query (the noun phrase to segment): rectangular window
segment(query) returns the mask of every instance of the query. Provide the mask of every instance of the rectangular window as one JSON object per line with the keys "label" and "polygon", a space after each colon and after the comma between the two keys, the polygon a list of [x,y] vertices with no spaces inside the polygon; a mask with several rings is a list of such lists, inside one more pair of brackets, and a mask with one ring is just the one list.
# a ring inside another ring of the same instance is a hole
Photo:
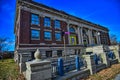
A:
{"label": "rectangular window", "polygon": [[57,56],[60,57],[62,56],[62,50],[57,50]]}
{"label": "rectangular window", "polygon": [[52,51],[46,51],[46,56],[47,58],[52,57]]}
{"label": "rectangular window", "polygon": [[51,32],[49,31],[45,31],[44,34],[44,39],[47,40],[51,40]]}
{"label": "rectangular window", "polygon": [[31,14],[31,24],[38,25],[40,24],[39,17],[39,16],[35,14]]}
{"label": "rectangular window", "polygon": [[56,28],[60,29],[60,21],[58,20],[56,20],[54,21],[55,27]]}
{"label": "rectangular window", "polygon": [[44,19],[44,26],[46,27],[50,27],[51,25],[51,23],[50,18],[46,17]]}
{"label": "rectangular window", "polygon": [[31,33],[31,39],[40,39],[40,31],[38,30],[33,30],[32,28]]}
{"label": "rectangular window", "polygon": [[55,35],[56,42],[57,41],[61,41],[61,33],[60,32],[56,32]]}

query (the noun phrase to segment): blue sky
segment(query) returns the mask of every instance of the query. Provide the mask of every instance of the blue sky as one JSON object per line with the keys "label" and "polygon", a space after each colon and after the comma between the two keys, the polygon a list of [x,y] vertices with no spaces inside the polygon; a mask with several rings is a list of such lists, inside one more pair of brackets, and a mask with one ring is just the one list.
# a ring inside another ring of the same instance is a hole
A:
{"label": "blue sky", "polygon": [[[78,17],[89,21],[94,23],[99,24],[106,27],[110,30],[110,34],[115,34],[117,37],[119,41],[120,39],[119,37],[120,33],[120,27],[119,29],[120,25],[120,0],[35,0],[33,1],[39,2],[46,5],[54,8],[60,10],[64,11],[70,14]],[[1,23],[0,36],[9,37],[13,43],[10,43],[11,49],[9,50],[14,50],[14,26],[15,10],[16,0],[0,0],[0,21]]]}

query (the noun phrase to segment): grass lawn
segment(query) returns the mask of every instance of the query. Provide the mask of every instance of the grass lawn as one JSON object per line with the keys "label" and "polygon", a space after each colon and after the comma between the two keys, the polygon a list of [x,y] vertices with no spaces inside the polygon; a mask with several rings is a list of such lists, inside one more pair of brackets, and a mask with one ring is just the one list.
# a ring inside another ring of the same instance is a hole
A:
{"label": "grass lawn", "polygon": [[17,64],[15,63],[13,59],[5,59],[3,60],[4,61],[0,60],[0,80],[25,80],[22,74],[19,73],[19,69]]}
{"label": "grass lawn", "polygon": [[[17,64],[15,63],[13,59],[6,59],[2,60],[4,61],[0,60],[0,80],[25,80],[24,76],[23,75],[19,73],[19,69]],[[111,78],[114,78],[119,72],[120,74],[120,64],[117,64],[113,65],[109,68],[107,68],[93,75],[89,76],[90,77],[86,80],[114,80]]]}

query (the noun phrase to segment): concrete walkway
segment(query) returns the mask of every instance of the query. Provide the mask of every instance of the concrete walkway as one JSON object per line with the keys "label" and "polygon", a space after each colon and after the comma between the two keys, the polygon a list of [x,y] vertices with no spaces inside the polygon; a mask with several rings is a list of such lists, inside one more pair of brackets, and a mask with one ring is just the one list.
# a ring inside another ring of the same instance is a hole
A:
{"label": "concrete walkway", "polygon": [[120,74],[118,74],[115,78],[114,80],[120,80]]}

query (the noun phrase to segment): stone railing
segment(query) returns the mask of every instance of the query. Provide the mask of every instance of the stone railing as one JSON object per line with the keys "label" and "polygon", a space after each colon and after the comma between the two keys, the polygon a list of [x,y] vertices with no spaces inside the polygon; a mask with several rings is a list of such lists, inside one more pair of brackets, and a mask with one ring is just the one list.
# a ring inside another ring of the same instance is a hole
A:
{"label": "stone railing", "polygon": [[[39,50],[37,48],[37,51],[35,53],[35,60],[26,62],[27,63],[23,65],[26,67],[26,72],[25,76],[27,80],[70,80],[68,79],[73,80],[74,78],[74,80],[86,78],[88,76],[94,74],[103,69],[109,67],[113,64],[114,64],[118,63],[118,59],[120,59],[120,57],[115,57],[113,57],[113,54],[108,53],[110,52],[106,52],[99,54],[93,54],[93,53],[89,55],[83,55],[81,59],[81,56],[77,56],[76,54],[76,56],[71,58],[67,58],[67,60],[66,60],[63,58],[62,57],[54,60],[53,61],[51,60],[42,60],[41,58],[41,54]],[[20,59],[22,60],[21,62],[25,63],[24,60]],[[115,55],[119,53],[115,53],[114,53]],[[26,57],[24,56],[26,55],[22,56],[22,57]],[[25,72],[25,67],[24,70]]]}

